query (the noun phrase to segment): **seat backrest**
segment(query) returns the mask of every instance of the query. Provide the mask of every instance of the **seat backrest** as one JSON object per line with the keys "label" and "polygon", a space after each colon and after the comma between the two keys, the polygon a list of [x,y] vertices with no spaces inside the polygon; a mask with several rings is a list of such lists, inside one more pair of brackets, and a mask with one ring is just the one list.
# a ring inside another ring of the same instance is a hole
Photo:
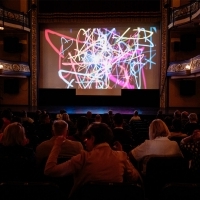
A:
{"label": "seat backrest", "polygon": [[91,200],[123,200],[144,200],[144,192],[143,187],[137,184],[125,183],[115,183],[95,182],[91,182],[87,184],[86,184],[80,188],[81,189],[77,191],[75,196],[74,196],[73,200],[86,200],[84,199]]}
{"label": "seat backrest", "polygon": [[156,200],[160,198],[159,197],[162,187],[166,184],[171,182],[187,180],[187,176],[189,168],[188,167],[188,161],[182,157],[180,156],[162,156],[152,155],[150,156],[146,156],[143,161],[143,171],[146,173],[143,173],[143,177],[145,190],[145,194],[147,198]]}
{"label": "seat backrest", "polygon": [[189,166],[188,161],[182,157],[180,156],[165,156],[149,155],[151,156],[146,156],[143,160],[143,164],[144,170],[144,172],[146,167],[146,171],[144,174],[145,179],[150,181],[153,180],[155,181],[153,182],[166,182],[170,181],[170,182],[182,179],[184,175],[188,172]]}
{"label": "seat backrest", "polygon": [[200,198],[200,184],[198,183],[191,183],[181,182],[177,182],[175,183],[173,182],[166,185],[162,188],[161,195],[161,199],[164,200],[179,200],[177,199],[184,200],[199,200]]}
{"label": "seat backrest", "polygon": [[56,184],[48,182],[1,182],[0,185],[0,199],[11,199],[32,200],[57,200],[65,199],[67,198],[62,192]]}

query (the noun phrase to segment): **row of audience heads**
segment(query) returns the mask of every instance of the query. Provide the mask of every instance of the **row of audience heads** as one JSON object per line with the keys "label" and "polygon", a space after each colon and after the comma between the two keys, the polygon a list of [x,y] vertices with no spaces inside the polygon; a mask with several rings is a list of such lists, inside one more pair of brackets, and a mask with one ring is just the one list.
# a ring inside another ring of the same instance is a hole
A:
{"label": "row of audience heads", "polygon": [[[12,123],[6,127],[2,137],[1,142],[5,145],[11,145],[15,143],[19,145],[27,144],[26,143],[26,138],[25,131],[23,127],[20,123],[16,122]],[[170,134],[170,132],[166,124],[163,120],[159,119],[155,119],[150,123],[149,130],[149,139],[153,139],[159,136],[166,136]],[[86,116],[82,116],[78,118],[77,123],[77,129],[82,132],[85,132],[85,130],[88,130],[88,126],[90,128],[88,119]],[[114,116],[112,112],[112,115],[115,122],[115,124],[122,124],[123,122],[123,117],[120,113],[116,113]],[[196,120],[197,122],[198,118],[196,113],[192,113],[188,114],[185,111],[181,113],[183,115],[187,115],[187,118],[192,121]],[[7,116],[12,117],[12,113],[8,110],[4,112],[4,115]],[[175,111],[173,116],[181,116],[180,111]],[[41,113],[44,118],[49,114],[46,113]],[[101,116],[96,114],[96,118],[100,120]],[[69,116],[66,112],[62,113],[67,116],[70,121]],[[56,121],[54,121],[53,126],[55,130]],[[24,116],[28,116],[24,110]],[[178,124],[178,120],[175,120],[177,123]],[[66,120],[61,119],[65,122]],[[95,127],[94,123],[92,125]],[[104,123],[99,123],[102,124],[106,124]],[[57,133],[58,135],[58,131],[56,131]],[[108,127],[107,124],[106,127]]]}
{"label": "row of audience heads", "polygon": [[[103,123],[93,123],[89,125],[86,118],[83,116],[79,118],[82,124],[82,127],[85,127],[84,136],[84,138],[91,138],[93,135],[95,139],[95,144],[98,144],[104,142],[108,142],[110,145],[113,138],[113,134],[112,130],[107,124]],[[2,134],[1,142],[4,146],[21,145],[23,146],[27,144],[27,140],[24,127],[23,127],[21,123],[15,122],[13,122],[7,126]],[[161,136],[165,137],[169,135],[170,133],[168,128],[165,123],[161,120],[159,119],[155,119],[150,123],[149,130],[149,139],[151,140]],[[63,135],[63,133],[67,134],[68,125],[66,121],[60,120],[55,120],[53,123],[53,131],[55,135]],[[84,122],[85,119],[85,124]]]}

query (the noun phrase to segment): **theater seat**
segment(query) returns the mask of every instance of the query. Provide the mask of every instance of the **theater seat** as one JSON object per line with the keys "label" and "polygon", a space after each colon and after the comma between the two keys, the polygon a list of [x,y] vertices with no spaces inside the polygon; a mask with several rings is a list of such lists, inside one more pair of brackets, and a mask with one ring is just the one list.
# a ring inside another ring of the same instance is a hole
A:
{"label": "theater seat", "polygon": [[17,199],[24,200],[62,200],[67,198],[62,192],[57,185],[49,182],[20,182],[14,181],[16,182],[1,182],[0,185],[0,199],[15,200],[19,200]]}
{"label": "theater seat", "polygon": [[154,199],[158,198],[160,192],[163,186],[168,183],[178,181],[182,181],[187,180],[187,176],[189,168],[188,167],[188,161],[182,157],[178,156],[165,156],[149,155],[151,156],[147,156],[143,159],[143,163],[140,165],[144,168],[141,169],[144,183],[146,197],[151,200],[151,199],[156,200]]}
{"label": "theater seat", "polygon": [[167,184],[162,188],[161,197],[162,200],[179,200],[177,199],[184,200],[199,200],[200,198],[200,183],[193,183],[177,182],[173,182],[168,184]]}
{"label": "theater seat", "polygon": [[79,191],[77,191],[75,195],[72,199],[75,200],[144,200],[144,191],[142,186],[137,184],[125,183],[116,183],[94,182],[90,182],[82,187]]}

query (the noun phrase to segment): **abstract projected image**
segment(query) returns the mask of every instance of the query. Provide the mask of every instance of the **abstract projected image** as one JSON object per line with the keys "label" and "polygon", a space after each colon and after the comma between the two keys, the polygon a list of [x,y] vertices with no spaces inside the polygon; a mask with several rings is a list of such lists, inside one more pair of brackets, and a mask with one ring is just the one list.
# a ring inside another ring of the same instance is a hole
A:
{"label": "abstract projected image", "polygon": [[116,25],[103,27],[71,26],[64,27],[59,25],[55,26],[42,27],[40,31],[40,72],[39,87],[42,88],[90,89],[144,89],[159,89],[160,58],[160,30],[158,25],[126,25]]}

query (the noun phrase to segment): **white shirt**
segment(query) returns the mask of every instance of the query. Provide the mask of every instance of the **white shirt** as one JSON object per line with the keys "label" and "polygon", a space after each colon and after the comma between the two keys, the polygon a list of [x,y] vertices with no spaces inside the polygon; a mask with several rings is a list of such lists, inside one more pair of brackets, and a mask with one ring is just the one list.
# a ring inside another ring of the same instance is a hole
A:
{"label": "white shirt", "polygon": [[153,140],[145,140],[145,142],[133,149],[131,152],[134,158],[138,161],[139,161],[143,158],[148,155],[160,155],[169,156],[173,156],[177,155],[178,156],[182,156],[182,153],[176,141],[171,141],[166,137],[158,137]]}

